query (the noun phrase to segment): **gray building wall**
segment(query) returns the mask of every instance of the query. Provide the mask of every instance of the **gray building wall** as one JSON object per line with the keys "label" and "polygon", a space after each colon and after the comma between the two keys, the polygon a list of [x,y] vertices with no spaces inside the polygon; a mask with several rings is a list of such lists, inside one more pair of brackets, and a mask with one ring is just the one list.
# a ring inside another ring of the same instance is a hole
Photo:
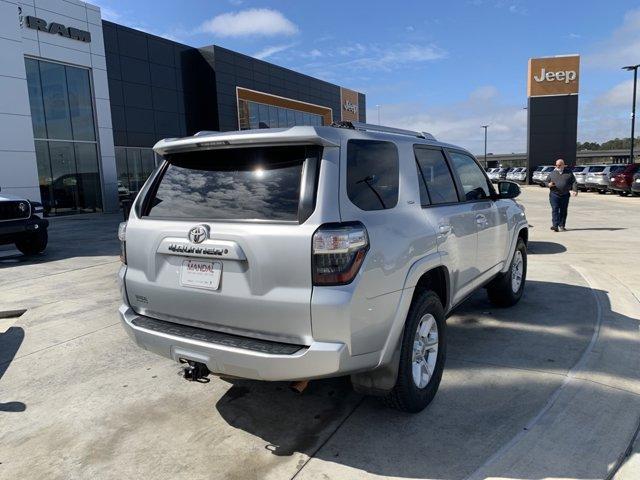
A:
{"label": "gray building wall", "polygon": [[[216,81],[217,99],[219,107],[219,124],[220,130],[238,130],[236,94],[236,86],[241,87],[304,102],[332,108],[333,121],[339,121],[341,113],[340,96],[340,87],[325,81],[303,74],[217,46],[211,46],[199,49],[207,53],[207,58],[215,72]],[[360,121],[364,122],[366,118],[365,96],[359,93],[359,113]]]}
{"label": "gray building wall", "polygon": [[[117,183],[107,73],[103,40],[100,8],[77,0],[34,0],[14,1],[0,0],[0,185],[4,192],[17,194],[35,200],[40,200],[40,192],[24,59],[25,55],[56,62],[88,68],[92,85],[103,200],[104,211],[117,210]],[[28,15],[42,18],[49,22],[55,22],[91,32],[91,42],[87,43],[58,35],[27,28],[22,19]]]}
{"label": "gray building wall", "polygon": [[215,89],[213,73],[197,49],[110,22],[104,21],[103,27],[109,86],[111,99],[115,146],[152,147],[160,138],[185,136],[206,129],[217,129],[217,117],[214,91],[207,92],[205,85]]}

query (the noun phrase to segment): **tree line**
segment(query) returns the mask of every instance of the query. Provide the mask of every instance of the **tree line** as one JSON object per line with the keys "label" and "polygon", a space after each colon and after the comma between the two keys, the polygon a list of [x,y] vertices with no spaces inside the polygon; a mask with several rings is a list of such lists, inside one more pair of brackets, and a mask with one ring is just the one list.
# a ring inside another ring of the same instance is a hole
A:
{"label": "tree line", "polygon": [[[616,138],[602,143],[592,142],[577,142],[577,151],[586,150],[594,151],[603,150],[610,150],[629,149],[631,146],[631,137],[625,138]],[[640,147],[640,140],[636,138],[635,142],[634,147]]]}

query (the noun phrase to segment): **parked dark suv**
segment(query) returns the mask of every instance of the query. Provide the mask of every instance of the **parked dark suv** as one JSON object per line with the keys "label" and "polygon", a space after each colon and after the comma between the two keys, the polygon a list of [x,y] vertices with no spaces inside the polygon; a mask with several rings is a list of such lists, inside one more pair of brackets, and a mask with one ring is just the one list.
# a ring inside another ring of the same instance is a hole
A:
{"label": "parked dark suv", "polygon": [[615,175],[612,179],[609,186],[610,190],[617,193],[622,196],[628,195],[631,191],[631,186],[633,179],[634,175],[640,171],[640,164],[635,163],[629,165],[621,172]]}

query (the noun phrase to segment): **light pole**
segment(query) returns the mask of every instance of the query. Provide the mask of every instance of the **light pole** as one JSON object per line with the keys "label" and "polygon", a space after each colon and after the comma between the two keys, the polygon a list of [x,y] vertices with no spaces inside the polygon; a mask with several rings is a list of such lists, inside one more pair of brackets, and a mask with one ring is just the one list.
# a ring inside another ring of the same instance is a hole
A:
{"label": "light pole", "polygon": [[631,126],[631,136],[630,159],[630,163],[634,163],[634,152],[635,120],[636,98],[637,74],[640,64],[635,64],[637,65],[632,65],[623,67],[624,70],[631,71],[633,70],[634,74],[633,85],[633,98],[632,103]]}
{"label": "light pole", "polygon": [[480,127],[484,129],[484,164],[485,170],[487,167],[487,130],[489,125],[483,125]]}
{"label": "light pole", "polygon": [[380,105],[378,104],[376,105],[377,111],[377,122],[379,126],[380,124]]}

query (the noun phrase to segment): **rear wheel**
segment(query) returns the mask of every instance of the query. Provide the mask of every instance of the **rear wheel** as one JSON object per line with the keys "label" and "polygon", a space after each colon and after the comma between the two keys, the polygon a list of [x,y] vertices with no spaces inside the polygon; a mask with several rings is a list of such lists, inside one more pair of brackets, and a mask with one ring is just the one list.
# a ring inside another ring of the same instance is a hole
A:
{"label": "rear wheel", "polygon": [[398,376],[394,388],[384,399],[387,405],[401,411],[415,413],[424,409],[433,399],[438,389],[443,372],[446,354],[446,343],[444,309],[437,294],[432,291],[424,291],[413,302],[406,320],[402,341]]}
{"label": "rear wheel", "polygon": [[526,279],[527,265],[527,251],[526,246],[522,238],[518,238],[516,247],[509,270],[499,276],[490,283],[487,288],[488,297],[491,303],[496,306],[503,307],[508,307],[516,304],[522,296],[524,289]]}
{"label": "rear wheel", "polygon": [[27,234],[15,242],[16,248],[25,255],[29,256],[38,254],[44,251],[48,242],[48,234],[46,230],[40,230],[37,232]]}
{"label": "rear wheel", "polygon": [[619,191],[618,193],[619,195],[625,197],[623,196],[627,196],[628,193],[625,191]]}
{"label": "rear wheel", "polygon": [[598,193],[601,194],[605,194],[608,192],[605,190],[598,190]]}

